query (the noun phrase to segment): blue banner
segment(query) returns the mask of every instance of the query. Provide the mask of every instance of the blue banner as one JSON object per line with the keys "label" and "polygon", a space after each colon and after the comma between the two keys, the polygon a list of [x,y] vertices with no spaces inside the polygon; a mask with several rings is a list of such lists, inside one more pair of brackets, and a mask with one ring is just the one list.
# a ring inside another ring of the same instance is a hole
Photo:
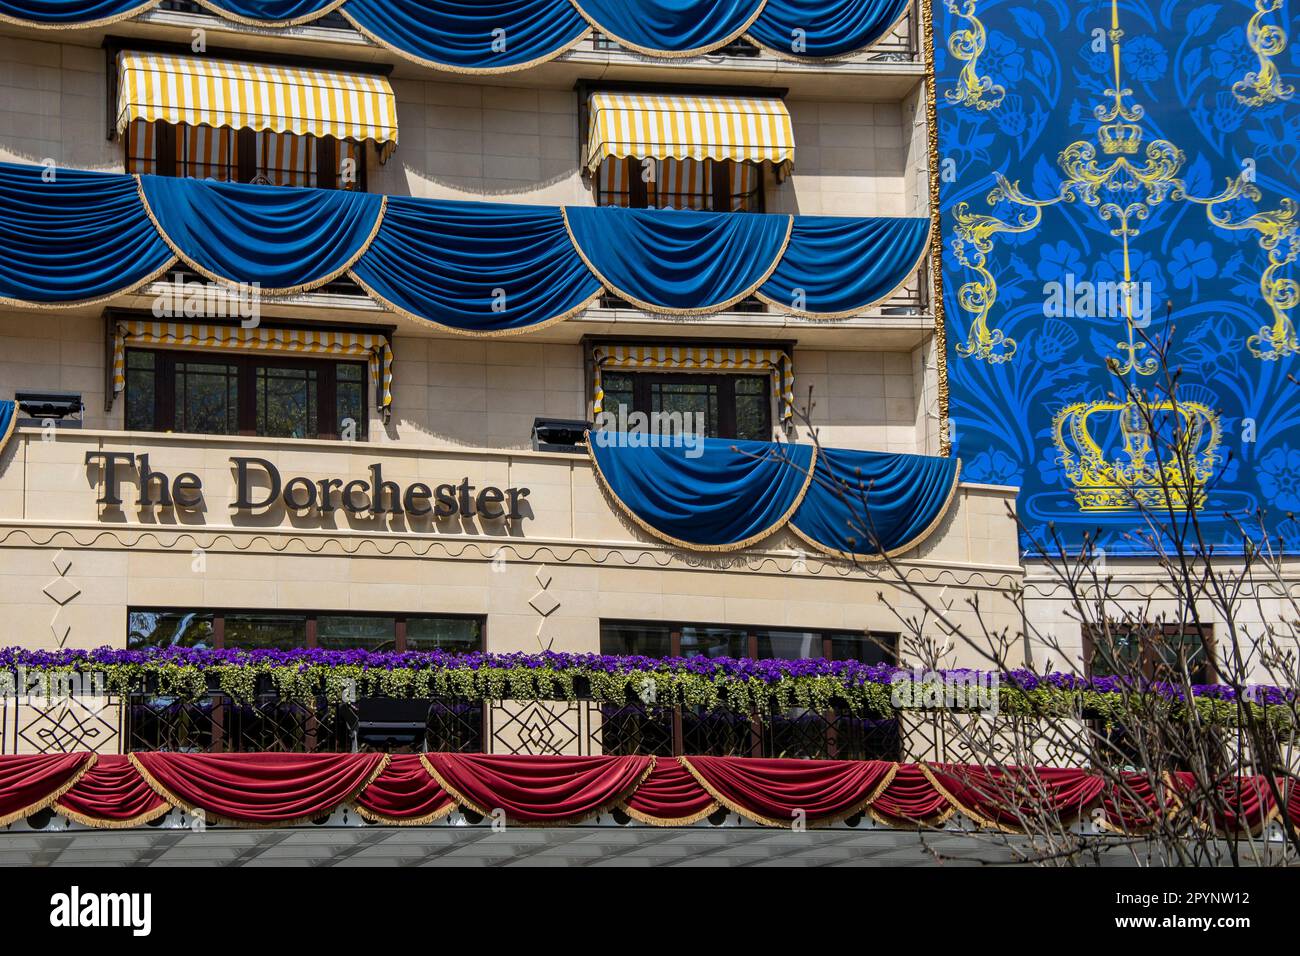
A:
{"label": "blue banner", "polygon": [[[1054,531],[1073,549],[1100,530],[1097,542],[1112,553],[1146,553],[1149,515],[1176,527],[1194,512],[1207,543],[1223,554],[1242,551],[1241,523],[1259,537],[1258,509],[1265,509],[1265,526],[1294,550],[1300,526],[1288,513],[1300,510],[1300,389],[1287,378],[1300,372],[1296,334],[1300,112],[1294,4],[1283,0],[1231,0],[1217,3],[934,0],[947,364],[954,445],[966,480],[1021,486],[1017,507],[1027,551]],[[1168,443],[1148,441],[1153,430]]]}

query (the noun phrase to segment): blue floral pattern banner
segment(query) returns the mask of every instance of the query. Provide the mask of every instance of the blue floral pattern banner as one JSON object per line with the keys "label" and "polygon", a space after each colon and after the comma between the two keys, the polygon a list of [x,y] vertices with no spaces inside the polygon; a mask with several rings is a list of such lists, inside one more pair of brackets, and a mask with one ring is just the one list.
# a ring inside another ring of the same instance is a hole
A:
{"label": "blue floral pattern banner", "polygon": [[[1300,430],[1300,359],[1297,354],[1300,163],[1300,0],[1247,0],[1072,3],[1058,0],[933,0],[947,361],[953,445],[967,480],[1021,486],[1017,505],[1027,553],[1053,529],[1075,550],[1093,534],[1109,553],[1145,552],[1146,514],[1198,515],[1204,539],[1219,553],[1241,553],[1240,521],[1257,538],[1259,509],[1270,537],[1294,551],[1300,538]],[[1149,441],[1149,421],[1171,444]],[[1187,459],[1182,469],[1169,457],[1175,449]]]}

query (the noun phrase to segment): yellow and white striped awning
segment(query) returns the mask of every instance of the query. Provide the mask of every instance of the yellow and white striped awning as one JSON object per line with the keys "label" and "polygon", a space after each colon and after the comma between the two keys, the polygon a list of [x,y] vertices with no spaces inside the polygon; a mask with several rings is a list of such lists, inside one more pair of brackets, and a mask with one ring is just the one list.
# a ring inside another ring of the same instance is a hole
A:
{"label": "yellow and white striped awning", "polygon": [[794,163],[794,139],[791,119],[783,101],[778,98],[597,93],[590,97],[587,167],[594,170],[606,158],[706,159],[763,162],[777,164]]}
{"label": "yellow and white striped awning", "polygon": [[392,404],[393,356],[388,337],[380,334],[310,329],[245,328],[238,326],[176,323],[140,320],[121,320],[114,325],[113,375],[113,394],[119,394],[125,389],[126,379],[125,359],[127,346],[208,350],[246,350],[304,354],[366,360],[381,410],[386,412]]}
{"label": "yellow and white striped awning", "polygon": [[786,351],[776,348],[695,347],[670,345],[611,345],[593,347],[593,415],[599,415],[604,409],[603,372],[608,370],[667,369],[683,371],[730,372],[763,371],[772,375],[773,395],[780,409],[782,422],[792,420],[794,408],[794,372],[791,357]]}
{"label": "yellow and white striped awning", "polygon": [[260,130],[361,141],[374,140],[386,154],[397,143],[398,133],[395,98],[387,78],[382,76],[338,73],[319,70],[168,55],[127,52],[119,54],[118,131],[124,131],[133,120]]}

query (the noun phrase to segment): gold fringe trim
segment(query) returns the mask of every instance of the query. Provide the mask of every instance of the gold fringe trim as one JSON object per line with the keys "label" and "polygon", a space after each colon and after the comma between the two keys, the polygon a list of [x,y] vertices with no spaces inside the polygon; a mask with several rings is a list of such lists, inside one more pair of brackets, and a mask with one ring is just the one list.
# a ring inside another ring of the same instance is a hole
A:
{"label": "gold fringe trim", "polygon": [[303,25],[321,18],[337,9],[346,0],[333,0],[326,6],[312,13],[295,18],[284,20],[259,20],[246,17],[218,7],[209,0],[195,0],[199,5],[220,18],[233,22],[253,27],[274,28],[290,27]]}
{"label": "gold fringe trim", "polygon": [[635,514],[619,497],[602,471],[593,451],[591,434],[589,430],[583,434],[587,442],[587,453],[602,488],[618,508],[641,529],[652,536],[682,549],[700,552],[729,552],[747,548],[768,537],[786,525],[802,503],[813,479],[817,457],[817,447],[812,445],[812,454],[804,481],[792,506],[769,527],[739,542],[722,545],[703,545],[676,538],[655,528]]}
{"label": "gold fringe trim", "polygon": [[93,298],[64,302],[47,303],[0,297],[0,306],[29,310],[50,311],[66,310],[100,305],[108,303],[123,295],[137,292],[147,285],[156,281],[174,267],[178,257],[174,255],[165,265],[141,279],[114,291]]}
{"label": "gold fringe trim", "polygon": [[937,96],[932,9],[929,2],[921,2],[921,47],[925,61],[926,77],[925,89],[926,143],[929,165],[929,209],[932,226],[930,240],[930,288],[934,327],[934,347],[936,360],[939,437],[939,455],[947,458],[951,453],[946,338],[946,323],[943,296],[942,240],[940,206],[940,181],[937,120]]}
{"label": "gold fringe trim", "polygon": [[420,57],[398,47],[391,42],[361,26],[345,9],[340,9],[340,13],[358,32],[371,41],[410,62],[432,69],[449,73],[465,75],[498,75],[526,70],[557,58],[571,50],[588,37],[588,32],[584,30],[577,37],[558,48],[532,60],[504,67],[462,67]]}
{"label": "gold fringe trim", "polygon": [[943,798],[948,801],[955,810],[982,827],[1012,834],[1024,834],[1024,830],[1015,826],[1003,824],[983,815],[958,801],[939,781],[928,763],[920,762],[916,765],[928,781]]}
{"label": "gold fringe trim", "polygon": [[958,460],[949,492],[935,517],[925,529],[905,543],[891,550],[869,554],[859,554],[840,551],[817,542],[792,523],[788,526],[795,535],[815,549],[825,554],[847,560],[873,562],[899,556],[917,547],[930,537],[941,525],[947,516],[960,484],[961,461]]}
{"label": "gold fringe trim", "polygon": [[[792,829],[794,820],[780,820],[764,816],[731,801],[712,786],[692,765],[688,757],[680,756],[676,759],[718,803],[744,818],[762,825],[777,828]],[[865,798],[843,811],[808,821],[811,826],[825,826],[840,822],[850,817],[863,812],[878,798],[893,780],[900,766],[893,761],[880,781]]]}
{"label": "gold fringe trim", "polygon": [[516,328],[481,331],[456,328],[406,310],[387,299],[358,277],[354,270],[349,269],[349,276],[375,301],[387,310],[414,322],[422,328],[432,327],[440,331],[459,336],[475,338],[494,338],[520,335],[542,329],[574,317],[589,308],[604,293],[603,289],[598,291],[576,306],[563,313],[532,324]]}
{"label": "gold fringe trim", "polygon": [[779,302],[759,290],[754,293],[758,299],[776,308],[779,314],[783,314],[812,319],[833,320],[855,317],[890,299],[906,285],[911,276],[919,270],[921,264],[930,252],[930,235],[934,228],[933,220],[927,227],[926,241],[922,244],[922,252],[905,272],[904,278],[886,293],[864,305],[851,309],[834,312],[816,312],[794,309],[785,304]]}
{"label": "gold fringe trim", "polygon": [[768,46],[752,36],[745,37],[760,48],[783,60],[810,65],[846,62],[872,49],[897,28],[909,15],[911,9],[906,9],[874,39],[863,46],[842,54],[823,57],[813,57],[801,56]]}
{"label": "gold fringe trim", "polygon": [[169,813],[175,808],[165,802],[161,806],[149,811],[121,820],[88,816],[64,807],[60,804],[55,806],[55,812],[71,821],[90,827],[98,829],[122,829],[133,828],[145,825]]}
{"label": "gold fringe trim", "polygon": [[778,267],[788,246],[795,218],[789,214],[784,239],[772,262],[760,278],[742,292],[722,302],[699,308],[681,309],[665,307],[646,302],[621,290],[606,278],[589,259],[574,236],[567,215],[567,207],[560,206],[565,228],[576,252],[591,272],[607,289],[643,311],[658,314],[678,316],[703,315],[721,312],[752,294],[768,280]]}
{"label": "gold fringe trim", "polygon": [[358,803],[354,803],[352,807],[361,817],[372,822],[392,826],[420,826],[434,823],[444,818],[456,809],[456,802],[450,799],[446,806],[440,809],[416,818],[403,818],[393,817],[370,810]]}
{"label": "gold fringe trim", "polygon": [[618,808],[635,820],[644,824],[660,827],[678,827],[691,826],[706,819],[717,811],[720,805],[716,800],[712,800],[707,808],[699,812],[684,817],[670,818],[658,817],[643,813],[630,807],[625,800]]}
{"label": "gold fringe trim", "polygon": [[[506,820],[509,825],[525,828],[543,828],[578,825],[594,817],[620,807],[635,789],[640,786],[653,771],[656,764],[656,756],[650,755],[645,769],[629,784],[617,794],[597,807],[574,817],[536,822],[527,822],[515,820],[507,815]],[[428,754],[420,754],[421,763],[434,779],[453,799],[458,804],[485,818],[491,817],[493,811],[472,801],[447,781],[437,770],[427,758]]]}
{"label": "gold fringe trim", "polygon": [[957,812],[952,807],[948,807],[939,812],[928,817],[915,819],[903,817],[895,817],[884,813],[872,807],[866,807],[866,811],[876,822],[894,829],[940,828]]}
{"label": "gold fringe trim", "polygon": [[[1143,804],[1150,820],[1159,817],[1169,817],[1181,813],[1184,808],[1182,799],[1178,794],[1172,778],[1167,771],[1160,775],[1164,783],[1165,792],[1168,799],[1164,805],[1157,803],[1155,807],[1148,807]],[[1127,827],[1111,822],[1110,814],[1105,812],[1104,795],[1098,797],[1098,804],[1103,808],[1103,816],[1100,822],[1101,828],[1108,832],[1125,835],[1131,835],[1148,833],[1155,829],[1155,823],[1141,824],[1135,827]],[[1161,794],[1157,791],[1152,796],[1158,801]]]}
{"label": "gold fringe trim", "polygon": [[0,817],[0,827],[5,827],[19,820],[51,807],[68,791],[74,787],[82,778],[97,762],[98,755],[92,752],[73,773],[69,779],[54,791],[34,803],[14,812]]}
{"label": "gold fringe trim", "polygon": [[127,11],[107,17],[92,20],[54,24],[11,17],[0,13],[0,23],[9,24],[33,29],[50,31],[69,30],[84,30],[109,25],[133,18],[159,5],[160,0],[146,0],[146,2]]}
{"label": "gold fringe trim", "polygon": [[127,758],[152,789],[171,806],[193,815],[200,815],[206,823],[219,824],[248,829],[270,829],[305,825],[327,813],[332,813],[340,806],[348,805],[386,769],[391,758],[389,754],[383,754],[375,769],[353,790],[338,801],[336,805],[325,811],[289,819],[266,822],[247,821],[226,817],[189,803],[173,793],[164,786],[147,770],[134,753],[129,753]]}
{"label": "gold fringe trim", "polygon": [[766,0],[761,0],[754,12],[740,28],[723,39],[698,48],[684,51],[670,51],[656,50],[635,44],[614,34],[598,22],[584,10],[578,0],[570,0],[578,13],[595,29],[621,46],[647,56],[668,59],[683,59],[703,55],[721,48],[743,36],[758,18],[766,7]]}
{"label": "gold fringe trim", "polygon": [[[304,293],[320,287],[344,274],[368,251],[384,220],[388,198],[384,194],[380,199],[378,213],[365,241],[345,264],[324,276],[296,286],[276,288],[260,288],[261,293],[272,297],[289,296]],[[173,241],[155,215],[148,201],[140,174],[133,174],[137,184],[137,191],[142,205],[161,238],[166,242],[178,259],[203,276],[214,282],[225,284],[237,283],[245,280],[222,276],[210,271],[193,260]]]}

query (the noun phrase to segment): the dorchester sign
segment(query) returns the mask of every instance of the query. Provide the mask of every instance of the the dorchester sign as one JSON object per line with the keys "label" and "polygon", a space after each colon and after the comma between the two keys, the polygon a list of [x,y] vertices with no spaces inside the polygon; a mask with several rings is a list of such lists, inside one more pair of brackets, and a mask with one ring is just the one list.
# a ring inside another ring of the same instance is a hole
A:
{"label": "the dorchester sign", "polygon": [[[255,511],[281,506],[296,513],[313,512],[325,515],[340,510],[351,515],[405,515],[409,517],[511,519],[532,517],[525,500],[531,492],[525,487],[475,486],[469,479],[432,485],[417,481],[404,486],[384,478],[380,462],[369,465],[367,478],[310,478],[298,476],[284,477],[272,462],[260,458],[231,456],[235,485],[231,508],[237,511]],[[136,484],[139,507],[159,507],[191,510],[203,508],[202,479],[194,472],[177,473],[174,478],[150,466],[148,454],[92,451],[85,454],[85,464],[100,466],[103,476],[99,505],[121,507],[123,480]]]}

